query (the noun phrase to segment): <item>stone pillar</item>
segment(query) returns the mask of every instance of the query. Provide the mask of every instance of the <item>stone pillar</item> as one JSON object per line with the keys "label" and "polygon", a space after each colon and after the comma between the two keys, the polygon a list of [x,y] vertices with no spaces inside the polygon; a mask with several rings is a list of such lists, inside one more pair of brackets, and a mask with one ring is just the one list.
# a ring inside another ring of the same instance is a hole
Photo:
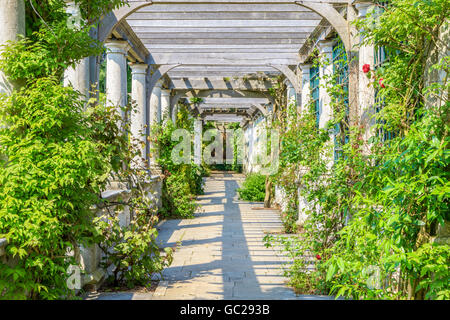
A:
{"label": "stone pillar", "polygon": [[152,125],[159,124],[161,119],[160,114],[161,106],[162,86],[161,82],[158,82],[153,89],[150,99],[150,125]]}
{"label": "stone pillar", "polygon": [[[154,128],[160,123],[161,98],[161,88],[162,86],[161,82],[158,82],[153,89],[151,93],[150,100],[149,110],[150,130],[150,134],[152,137]],[[159,155],[156,145],[152,142],[150,142],[150,165],[154,171],[159,171],[158,165],[156,161]]]}
{"label": "stone pillar", "polygon": [[164,90],[166,89],[162,90],[161,91],[161,117],[163,124],[167,124],[166,123],[170,118],[170,103],[171,101],[170,90]]}
{"label": "stone pillar", "polygon": [[297,102],[297,95],[294,87],[289,80],[286,84],[287,88],[286,90],[287,96],[287,101],[288,105],[295,103],[296,100]]}
{"label": "stone pillar", "polygon": [[171,117],[172,117],[172,121],[174,125],[176,125],[178,110],[178,106],[176,103],[173,107]]}
{"label": "stone pillar", "polygon": [[[302,72],[302,78],[301,82],[302,90],[302,96],[301,100],[302,102],[301,109],[302,113],[307,111],[307,105],[309,105],[311,92],[310,91],[310,74],[311,64],[300,64],[300,68]],[[302,188],[300,185],[297,190],[298,194],[298,214],[297,225],[303,226],[307,218],[304,211],[307,207],[307,202],[306,198],[302,194]],[[301,169],[299,173],[300,184],[301,184],[302,174]]]}
{"label": "stone pillar", "polygon": [[136,103],[136,112],[132,112],[130,117],[131,125],[131,133],[133,138],[137,140],[141,141],[142,146],[141,151],[141,157],[146,159],[146,145],[147,141],[146,136],[146,105],[147,101],[146,96],[146,78],[148,66],[147,64],[138,63],[130,64],[132,71],[132,91],[131,96],[132,100]]}
{"label": "stone pillar", "polygon": [[[89,100],[90,82],[90,61],[89,57],[88,57],[81,60],[79,64],[74,67],[70,67],[65,71],[64,76],[64,86],[72,86],[75,90],[80,92],[84,98],[84,99]],[[66,1],[66,13],[70,15],[68,24],[77,29],[81,29],[81,15],[79,7],[74,1]]]}
{"label": "stone pillar", "polygon": [[[358,96],[360,108],[359,109],[359,116],[361,123],[366,129],[364,137],[366,141],[376,132],[368,129],[374,124],[372,105],[373,106],[375,99],[375,94],[373,86],[369,85],[371,80],[368,75],[363,72],[363,65],[368,64],[373,72],[374,68],[374,45],[365,45],[360,47],[359,52],[359,69],[358,73],[359,81]],[[369,10],[373,5],[369,3],[358,3],[354,5],[358,11],[358,19],[364,19]],[[362,34],[360,37],[360,42],[364,41]]]}
{"label": "stone pillar", "polygon": [[301,109],[304,113],[306,110],[307,106],[309,102],[311,92],[310,91],[310,72],[311,64],[302,64],[301,63],[300,68],[302,72],[302,80],[301,84],[302,88],[301,95]]}
{"label": "stone pillar", "polygon": [[[6,44],[7,41],[14,41],[18,39],[19,34],[25,35],[25,4],[23,0],[2,0],[0,8],[0,54],[1,52],[1,46]],[[0,70],[0,93],[11,94],[14,89],[20,86],[16,83],[11,83]]]}
{"label": "stone pillar", "polygon": [[107,58],[106,79],[106,93],[107,105],[117,107],[119,112],[122,116],[122,120],[126,118],[125,113],[120,109],[127,105],[127,60],[126,56],[129,46],[126,41],[118,40],[111,40],[106,43],[107,53],[106,60]]}
{"label": "stone pillar", "polygon": [[[319,42],[319,50],[324,60],[324,66],[321,66],[319,72],[320,81],[319,98],[319,107],[320,113],[319,124],[319,128],[325,128],[327,123],[331,119],[333,112],[331,104],[331,98],[326,89],[328,80],[329,82],[333,74],[332,51],[333,53],[333,41],[327,40],[323,40]],[[330,171],[335,160],[334,159],[333,154],[324,154],[323,157],[327,162],[327,166]],[[329,130],[330,137],[330,141],[328,142],[330,147],[334,145],[334,139],[335,133],[333,129]]]}
{"label": "stone pillar", "polygon": [[330,102],[331,104],[331,99],[326,89],[327,81],[329,81],[333,73],[332,55],[333,45],[333,41],[327,40],[319,41],[319,46],[320,54],[324,57],[325,65],[321,67],[319,72],[320,80],[319,102],[320,106],[320,112],[319,127],[324,128],[327,122],[331,119],[332,113]]}
{"label": "stone pillar", "polygon": [[248,166],[248,173],[252,173],[253,172],[254,162],[254,142],[255,134],[254,136],[255,127],[253,119],[249,122],[248,128],[249,132],[248,138],[249,140],[249,147]]}
{"label": "stone pillar", "polygon": [[200,166],[202,163],[202,143],[203,125],[203,121],[200,119],[196,119],[194,122],[194,162],[195,164]]}

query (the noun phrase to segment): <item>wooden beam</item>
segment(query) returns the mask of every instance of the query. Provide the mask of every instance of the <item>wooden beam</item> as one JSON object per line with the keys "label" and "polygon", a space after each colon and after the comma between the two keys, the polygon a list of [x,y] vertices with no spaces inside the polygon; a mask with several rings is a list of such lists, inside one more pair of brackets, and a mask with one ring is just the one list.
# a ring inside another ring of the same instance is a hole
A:
{"label": "wooden beam", "polygon": [[127,18],[131,14],[139,9],[152,4],[153,3],[149,0],[145,1],[129,1],[128,6],[124,6],[111,12],[107,14],[103,17],[99,23],[98,38],[97,38],[100,42],[104,42],[111,34],[114,29],[122,20]]}
{"label": "wooden beam", "polygon": [[297,53],[255,53],[251,54],[241,53],[173,53],[169,54],[157,53],[150,53],[150,63],[159,65],[164,64],[227,64],[225,63],[234,64],[246,64],[251,65],[268,63],[273,64],[295,65],[299,63],[299,57]]}
{"label": "wooden beam", "polygon": [[291,33],[258,32],[248,33],[237,30],[231,31],[223,33],[221,32],[189,32],[167,33],[160,33],[138,32],[137,34],[140,39],[144,42],[148,39],[152,40],[153,39],[302,39],[306,39],[311,32],[303,32],[299,33],[289,32]]}
{"label": "wooden beam", "polygon": [[271,102],[268,99],[264,98],[213,98],[207,97],[209,98],[203,98],[203,100],[202,104],[244,104],[248,105],[257,104],[267,104]]}
{"label": "wooden beam", "polygon": [[245,39],[173,39],[167,38],[169,39],[146,39],[142,41],[150,52],[151,51],[150,47],[153,45],[209,45],[213,46],[220,45],[290,45],[297,44],[299,49],[305,43],[306,39],[255,39],[251,38]]}
{"label": "wooden beam", "polygon": [[298,77],[287,65],[283,65],[273,64],[267,64],[283,73],[292,85],[294,88],[297,94],[301,94],[301,88]]}
{"label": "wooden beam", "polygon": [[263,81],[265,82],[255,80],[241,81],[237,81],[233,80],[227,81],[216,79],[211,80],[207,79],[171,79],[171,83],[170,88],[177,90],[233,90],[256,91],[266,91],[272,87],[272,82],[268,81]]}
{"label": "wooden beam", "polygon": [[137,20],[220,20],[237,20],[241,19],[250,20],[308,20],[320,20],[321,16],[311,11],[295,12],[285,12],[265,11],[257,8],[255,11],[244,12],[228,11],[215,12],[187,11],[179,11],[175,7],[171,12],[137,12],[131,15],[127,19],[128,21]]}
{"label": "wooden beam", "polygon": [[147,33],[151,34],[160,33],[166,33],[166,34],[183,32],[190,33],[197,33],[195,32],[204,33],[226,33],[238,31],[248,33],[298,33],[311,32],[317,27],[283,27],[285,26],[277,27],[241,27],[237,28],[227,27],[173,27],[146,27],[134,26],[133,28],[134,32],[139,33]]}
{"label": "wooden beam", "polygon": [[204,118],[205,121],[209,121],[228,122],[240,122],[245,118],[242,116],[235,116],[224,114],[215,114],[213,115],[206,115]]}
{"label": "wooden beam", "polygon": [[281,12],[311,12],[309,9],[297,6],[293,3],[284,3],[280,4],[274,3],[265,3],[261,2],[257,4],[245,2],[237,3],[213,3],[209,1],[202,1],[206,3],[193,3],[192,1],[181,3],[163,3],[154,1],[155,4],[140,9],[139,12],[144,13],[165,13],[163,12],[169,13],[174,11],[181,12],[189,12],[193,13],[201,11],[202,12],[239,12],[270,11]]}

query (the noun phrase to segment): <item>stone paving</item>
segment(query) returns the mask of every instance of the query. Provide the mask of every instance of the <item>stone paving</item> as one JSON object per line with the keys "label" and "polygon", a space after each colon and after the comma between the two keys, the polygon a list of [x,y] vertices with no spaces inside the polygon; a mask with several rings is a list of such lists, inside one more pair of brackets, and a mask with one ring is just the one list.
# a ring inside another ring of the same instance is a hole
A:
{"label": "stone paving", "polygon": [[263,204],[239,200],[236,190],[244,179],[244,175],[228,173],[214,173],[205,180],[205,195],[198,197],[201,208],[194,219],[164,221],[159,227],[159,238],[163,246],[175,246],[181,242],[181,246],[175,251],[173,264],[163,272],[163,278],[154,294],[134,294],[130,293],[101,295],[96,299],[161,299],[166,300],[191,299],[228,299],[232,300],[241,299],[255,300],[274,299],[330,299],[329,297],[319,296],[296,295],[286,284],[287,279],[282,275],[282,269],[287,260],[281,253],[271,248],[265,248],[263,240],[266,232],[282,231],[282,225],[278,210],[263,209]]}

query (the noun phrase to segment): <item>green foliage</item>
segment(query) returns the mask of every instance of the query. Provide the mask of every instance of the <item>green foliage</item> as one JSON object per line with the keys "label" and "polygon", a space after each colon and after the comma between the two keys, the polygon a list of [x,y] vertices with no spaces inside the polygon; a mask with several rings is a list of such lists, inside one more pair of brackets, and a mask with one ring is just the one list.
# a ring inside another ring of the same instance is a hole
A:
{"label": "green foliage", "polygon": [[[1,53],[0,67],[21,89],[0,97],[0,167],[0,237],[7,239],[6,253],[8,263],[0,265],[0,298],[5,299],[57,299],[74,297],[74,292],[66,285],[68,266],[79,266],[79,244],[90,246],[97,242],[107,253],[106,265],[114,265],[116,280],[126,282],[130,285],[147,282],[153,272],[159,272],[171,261],[171,249],[161,255],[155,241],[157,233],[154,227],[157,219],[150,209],[154,204],[144,187],[145,171],[133,164],[138,155],[139,143],[129,140],[126,127],[124,133],[117,124],[120,117],[115,108],[107,108],[94,99],[83,101],[79,93],[68,87],[62,87],[61,81],[64,70],[86,57],[103,53],[103,45],[89,38],[90,23],[99,19],[102,14],[120,5],[124,1],[77,1],[91,20],[82,23],[81,28],[71,28],[66,24],[65,1],[55,1],[27,2],[27,37],[8,44]],[[132,213],[132,224],[126,228],[119,225],[116,213],[95,219],[93,209],[101,202],[100,195],[112,178],[129,186],[131,194],[128,200],[121,202],[118,206],[128,206]],[[130,105],[125,111],[132,112]]]}
{"label": "green foliage", "polygon": [[[359,29],[364,30],[364,44],[382,46],[390,53],[389,60],[376,70],[368,73],[379,100],[376,128],[397,133],[395,137],[385,142],[381,136],[374,136],[368,141],[364,140],[364,130],[373,129],[349,123],[344,103],[345,89],[335,75],[325,78],[326,89],[331,98],[332,118],[325,128],[316,129],[314,113],[311,106],[306,115],[299,115],[281,107],[287,116],[284,121],[275,122],[282,130],[282,145],[280,158],[282,171],[274,178],[293,195],[298,186],[289,189],[289,184],[296,180],[300,172],[300,195],[307,200],[309,206],[303,210],[308,219],[302,227],[302,234],[294,239],[266,237],[267,244],[282,243],[295,262],[288,271],[292,283],[300,292],[320,292],[355,299],[448,299],[450,280],[448,246],[433,244],[439,226],[449,221],[449,170],[448,133],[449,103],[445,93],[449,91],[447,77],[441,78],[441,83],[426,83],[427,68],[449,74],[448,58],[432,61],[433,52],[445,52],[447,47],[440,37],[440,31],[448,27],[448,0],[420,1],[392,0],[386,8],[357,23]],[[348,138],[339,159],[331,163],[333,146],[329,138],[330,133],[343,143]],[[321,258],[310,271],[305,269],[306,259],[317,255]],[[328,64],[318,56],[317,65]]]}
{"label": "green foliage", "polygon": [[[97,206],[103,207],[102,214],[93,220],[96,231],[95,239],[104,254],[102,260],[102,265],[105,269],[112,270],[112,274],[109,279],[115,287],[125,285],[131,288],[137,285],[149,285],[153,274],[160,272],[172,262],[172,248],[160,249],[156,240],[158,233],[156,227],[158,220],[156,203],[149,189],[150,185],[147,181],[148,174],[145,160],[140,153],[142,146],[141,140],[136,137],[129,139],[130,123],[124,123],[121,130],[118,126],[122,116],[113,109],[104,107],[100,104],[91,112],[96,124],[92,126],[96,138],[102,141],[112,155],[110,160],[113,166],[112,177],[115,181],[127,186],[129,194],[112,202],[104,201]],[[130,224],[121,223],[118,215],[123,214],[125,207],[130,213]],[[136,112],[135,105],[129,105],[122,110],[128,114]]]}
{"label": "green foliage", "polygon": [[190,104],[198,104],[203,102],[203,99],[200,97],[193,97],[188,100],[192,103]]}
{"label": "green foliage", "polygon": [[249,201],[264,201],[265,195],[265,188],[266,176],[260,174],[254,173],[256,174],[249,174],[243,183],[242,187],[237,190],[241,199]]}
{"label": "green foliage", "polygon": [[284,227],[284,231],[287,233],[296,233],[298,230],[297,219],[298,221],[298,214],[297,207],[292,205],[289,205],[287,211],[282,213],[282,220]]}
{"label": "green foliage", "polygon": [[163,202],[162,215],[167,217],[186,218],[192,218],[197,207],[195,200],[195,195],[191,193],[188,177],[182,172],[177,172],[174,174],[169,172],[170,176],[165,179],[163,189],[163,196],[162,200]]}
{"label": "green foliage", "polygon": [[203,193],[203,176],[205,172],[203,168],[194,164],[192,160],[190,164],[177,164],[172,161],[172,152],[174,148],[178,143],[177,141],[172,141],[172,134],[177,128],[189,130],[192,136],[193,128],[193,119],[188,116],[188,112],[186,107],[180,105],[178,113],[177,123],[177,127],[170,121],[163,127],[154,128],[156,137],[155,142],[158,147],[159,156],[158,161],[164,174],[162,197],[163,206],[161,212],[164,217],[183,218],[192,218],[197,208],[195,196]]}
{"label": "green foliage", "polygon": [[[133,218],[129,226],[121,226],[117,212],[111,212],[95,220],[97,230],[102,237],[100,244],[101,248],[105,254],[103,261],[103,266],[106,270],[109,266],[113,266],[111,281],[114,286],[118,286],[124,284],[131,288],[137,285],[150,285],[152,274],[161,273],[163,269],[171,264],[172,260],[172,248],[165,248],[162,253],[155,240],[157,236],[157,231],[154,226],[158,220],[155,214],[150,214],[143,209],[133,212]],[[119,206],[119,212],[123,207]]]}
{"label": "green foliage", "polygon": [[289,259],[289,265],[284,266],[284,276],[290,279],[289,280],[288,284],[292,286],[298,294],[326,294],[330,291],[324,286],[325,282],[325,271],[323,265],[309,249],[308,246],[308,239],[306,239],[307,235],[303,233],[304,234],[297,234],[294,236],[276,236],[268,234],[264,238],[265,246],[268,247],[277,246],[277,248],[281,248]]}
{"label": "green foliage", "polygon": [[18,261],[14,266],[0,265],[1,287],[6,288],[6,298],[23,298],[27,296],[35,298],[57,298],[67,293],[65,282],[67,266],[74,263],[66,254],[68,248],[73,248],[76,242],[84,239],[92,232],[93,226],[89,222],[92,218],[90,206],[97,201],[99,192],[106,182],[106,178],[111,167],[103,154],[98,153],[103,145],[93,138],[88,118],[82,113],[82,104],[77,93],[70,88],[63,88],[55,79],[42,78],[14,93],[9,97],[3,96],[0,101],[1,121],[8,125],[0,130],[1,152],[7,158],[1,163],[0,180],[0,194],[3,195],[0,202],[0,236],[8,239],[7,253]]}

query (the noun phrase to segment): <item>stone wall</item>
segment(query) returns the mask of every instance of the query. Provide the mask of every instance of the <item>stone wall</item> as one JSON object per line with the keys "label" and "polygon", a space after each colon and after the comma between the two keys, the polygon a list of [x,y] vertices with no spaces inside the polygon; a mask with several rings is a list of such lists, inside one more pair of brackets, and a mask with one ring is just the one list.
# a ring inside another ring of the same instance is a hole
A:
{"label": "stone wall", "polygon": [[[78,253],[71,252],[67,254],[72,255],[76,254],[81,266],[81,277],[80,281],[81,287],[87,290],[97,290],[106,278],[108,271],[100,267],[103,252],[97,244],[93,244],[87,247],[80,244]],[[158,210],[161,208],[162,179],[158,176],[153,176],[146,182],[145,187],[149,197],[155,200],[154,204]],[[107,202],[114,203],[120,200],[125,201],[129,200],[131,194],[130,190],[124,189],[118,189],[114,190],[108,190],[102,193],[102,198]],[[131,217],[130,208],[126,205],[118,214],[121,226],[126,226],[130,224]],[[14,264],[14,260],[7,257],[5,250],[7,243],[6,239],[0,238],[0,263]],[[99,206],[94,207],[97,217],[99,217],[106,214],[106,205]],[[117,210],[117,206],[111,206],[108,210],[113,211]]]}
{"label": "stone wall", "polygon": [[288,209],[289,202],[288,199],[286,192],[282,186],[276,185],[275,184],[274,192],[273,205],[279,207],[282,212],[286,212]]}
{"label": "stone wall", "polygon": [[445,245],[450,245],[450,221],[446,221],[445,220],[444,225],[439,225],[437,232],[437,236],[433,239],[433,242],[438,244]]}
{"label": "stone wall", "polygon": [[[83,275],[81,281],[81,286],[87,290],[97,290],[101,285],[109,273],[110,270],[106,270],[100,267],[101,260],[103,256],[103,252],[96,243],[88,247],[80,246],[80,262]],[[158,176],[152,176],[145,184],[147,195],[150,199],[155,199],[154,203],[156,209],[160,209],[162,205],[161,199],[162,191],[162,179]],[[119,189],[115,190],[108,190],[102,193],[102,198],[108,203],[114,203],[120,200],[125,201],[129,200],[130,194],[130,190],[124,189]],[[120,226],[124,227],[130,225],[131,215],[129,206],[125,206],[118,214]],[[107,214],[107,210],[113,211],[117,210],[117,206],[113,206],[106,209],[107,206],[98,206],[96,209],[96,215],[99,217]]]}

